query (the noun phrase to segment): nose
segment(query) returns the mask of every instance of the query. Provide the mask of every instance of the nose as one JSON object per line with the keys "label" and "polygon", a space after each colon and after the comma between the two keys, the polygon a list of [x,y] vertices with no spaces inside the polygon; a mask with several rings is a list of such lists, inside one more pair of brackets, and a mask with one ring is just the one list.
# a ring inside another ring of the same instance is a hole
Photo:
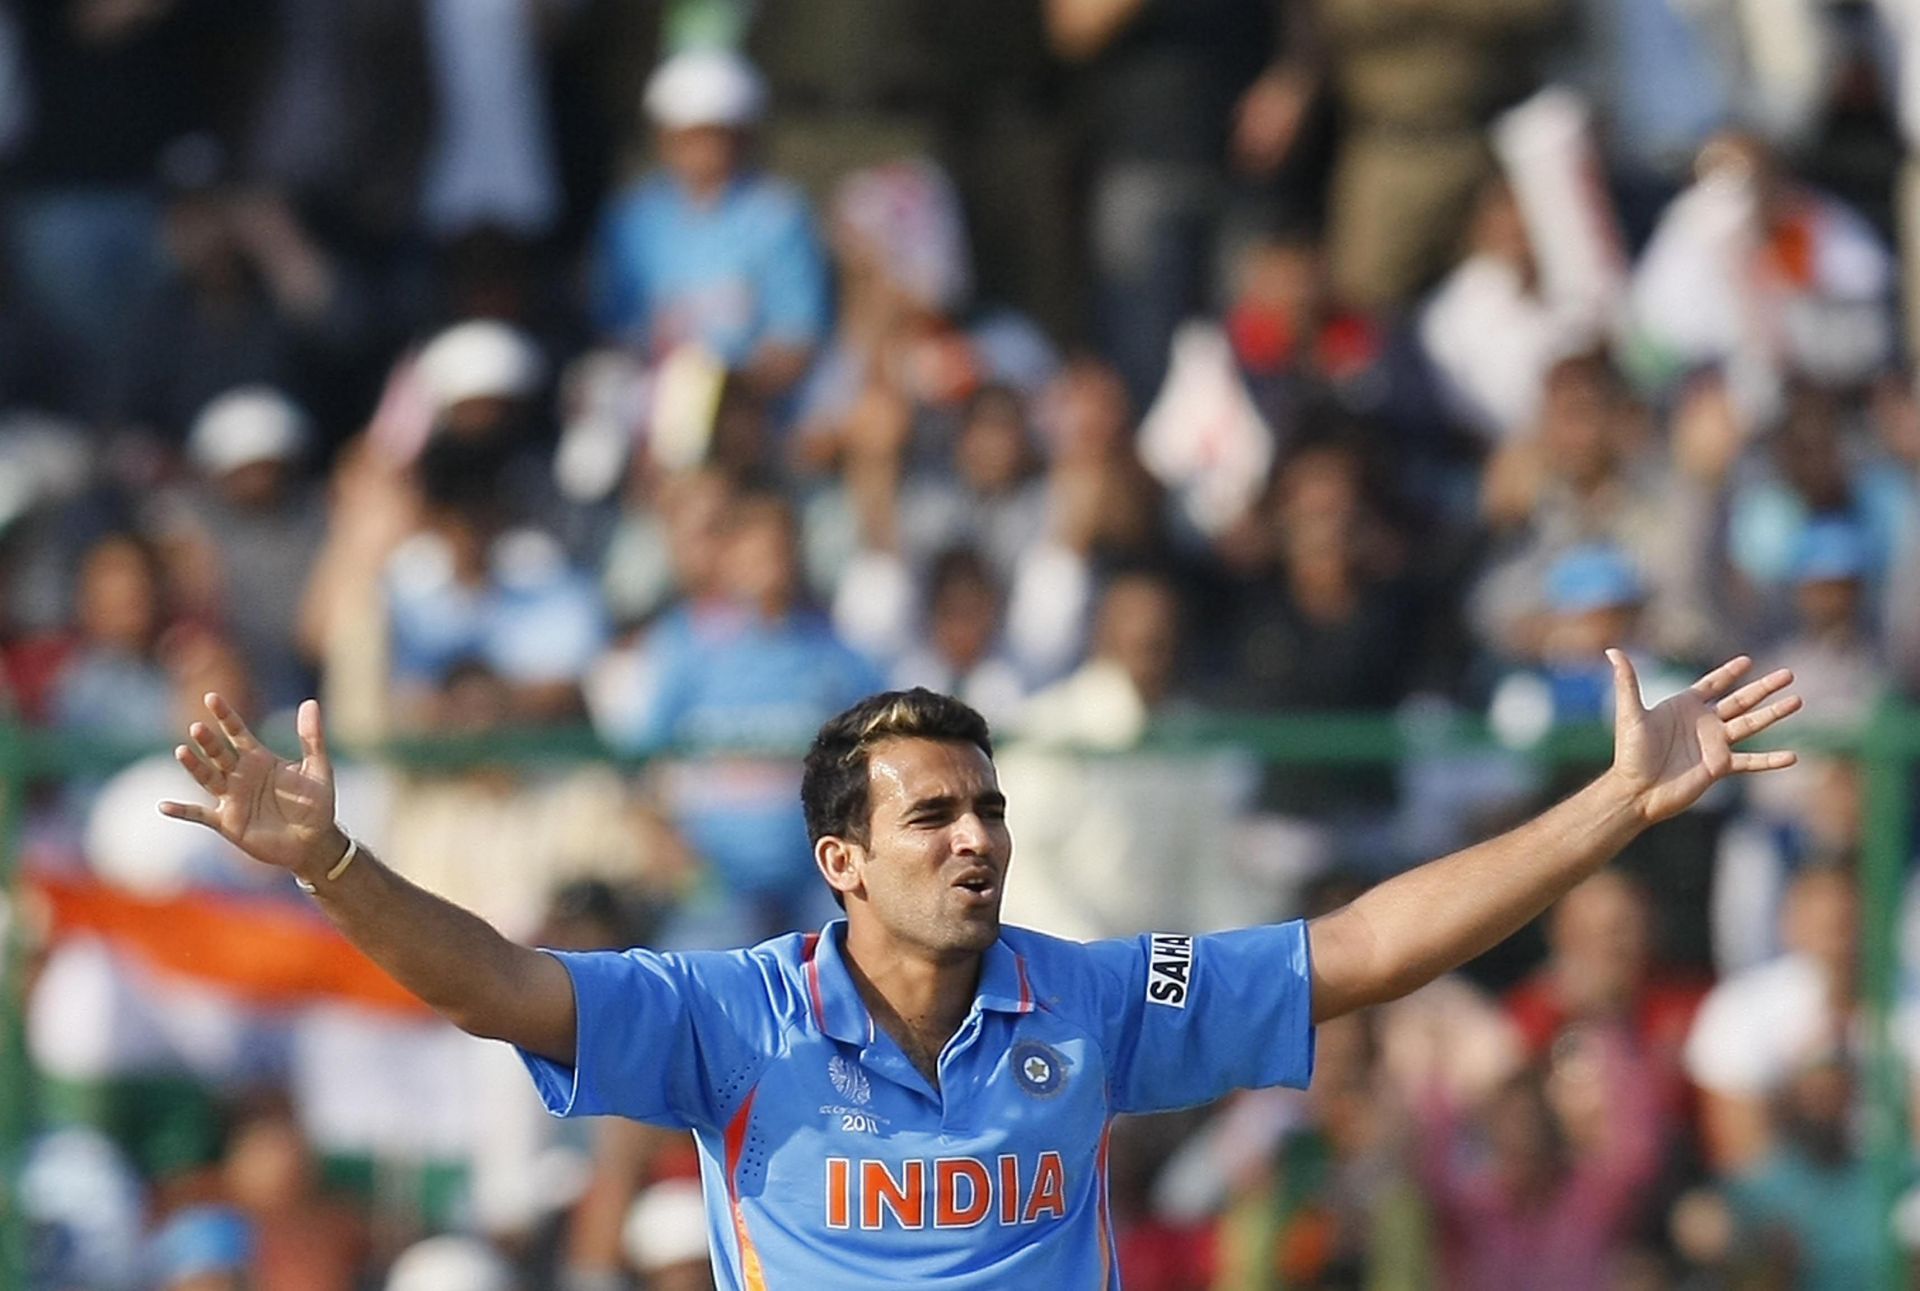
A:
{"label": "nose", "polygon": [[953,850],[958,854],[978,855],[986,851],[989,845],[989,834],[984,821],[977,812],[966,812],[956,819],[953,826],[952,841]]}

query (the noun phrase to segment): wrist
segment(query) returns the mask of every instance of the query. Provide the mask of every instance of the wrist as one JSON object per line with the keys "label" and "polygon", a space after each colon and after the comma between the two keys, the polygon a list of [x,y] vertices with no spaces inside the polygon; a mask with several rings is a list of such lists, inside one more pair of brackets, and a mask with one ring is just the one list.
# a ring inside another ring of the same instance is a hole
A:
{"label": "wrist", "polygon": [[1646,803],[1648,786],[1634,783],[1616,767],[1610,767],[1590,785],[1588,790],[1600,815],[1603,831],[1620,837],[1621,845],[1644,830],[1651,822]]}
{"label": "wrist", "polygon": [[352,839],[336,822],[322,831],[307,850],[308,854],[292,872],[302,887],[310,891],[317,885],[325,883],[353,845]]}

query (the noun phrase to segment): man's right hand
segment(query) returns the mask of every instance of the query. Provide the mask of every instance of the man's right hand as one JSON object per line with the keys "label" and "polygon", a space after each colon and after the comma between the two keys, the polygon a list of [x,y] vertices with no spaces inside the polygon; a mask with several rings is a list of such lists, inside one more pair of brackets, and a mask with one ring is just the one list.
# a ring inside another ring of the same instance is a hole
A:
{"label": "man's right hand", "polygon": [[188,729],[188,742],[175,748],[175,757],[214,800],[213,806],[169,800],[159,803],[161,814],[207,826],[257,860],[287,870],[310,881],[319,878],[346,850],[347,840],[336,824],[334,782],[317,702],[309,699],[300,706],[297,724],[304,754],[298,763],[280,758],[259,742],[229,703],[216,692],[203,697],[215,725],[195,721]]}

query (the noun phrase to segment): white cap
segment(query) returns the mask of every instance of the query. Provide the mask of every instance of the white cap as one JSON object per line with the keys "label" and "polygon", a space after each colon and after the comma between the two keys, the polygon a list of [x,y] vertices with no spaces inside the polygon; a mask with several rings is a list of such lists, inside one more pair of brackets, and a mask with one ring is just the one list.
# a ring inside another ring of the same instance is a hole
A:
{"label": "white cap", "polygon": [[290,462],[299,456],[307,444],[307,422],[304,414],[287,396],[270,386],[258,385],[237,388],[210,401],[195,419],[188,441],[188,453],[194,465],[207,475],[220,475],[256,462]]}
{"label": "white cap", "polygon": [[643,1273],[651,1273],[680,1264],[710,1260],[705,1209],[699,1183],[689,1179],[668,1179],[644,1189],[629,1209],[622,1231],[624,1249],[632,1264]]}
{"label": "white cap", "polygon": [[472,1238],[450,1235],[442,1235],[423,1240],[408,1248],[391,1267],[384,1291],[511,1291],[513,1279],[506,1261],[491,1246]]}
{"label": "white cap", "polygon": [[440,333],[421,351],[415,369],[436,412],[473,398],[524,398],[536,393],[545,375],[545,360],[537,347],[523,332],[502,322],[477,320],[458,324]]}
{"label": "white cap", "polygon": [[661,64],[650,77],[643,98],[644,111],[660,127],[675,129],[703,126],[745,127],[759,120],[767,98],[763,80],[752,64],[731,50],[701,49],[678,53]]}

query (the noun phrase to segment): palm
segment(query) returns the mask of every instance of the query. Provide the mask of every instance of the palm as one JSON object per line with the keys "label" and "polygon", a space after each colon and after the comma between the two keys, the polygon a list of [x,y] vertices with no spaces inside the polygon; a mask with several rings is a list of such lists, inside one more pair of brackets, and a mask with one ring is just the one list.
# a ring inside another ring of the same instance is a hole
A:
{"label": "palm", "polygon": [[209,695],[206,703],[219,729],[195,722],[189,729],[189,743],[176,748],[176,757],[214,801],[212,808],[179,802],[161,803],[163,813],[209,826],[258,861],[296,871],[334,824],[335,800],[332,771],[325,749],[316,703],[303,704],[298,721],[304,754],[299,763],[283,759],[261,744],[227,703],[217,695]]}
{"label": "palm", "polygon": [[1615,753],[1614,770],[1637,795],[1642,814],[1649,823],[1666,819],[1690,807],[1716,782],[1733,774],[1770,770],[1792,765],[1796,756],[1791,751],[1743,752],[1734,746],[1798,710],[1801,702],[1795,695],[1763,703],[1793,681],[1791,672],[1781,669],[1734,691],[1733,685],[1751,666],[1751,660],[1742,655],[1703,676],[1692,686],[1649,710],[1643,707],[1633,668],[1620,651],[1610,651],[1616,686]]}
{"label": "palm", "polygon": [[215,812],[218,831],[248,854],[267,863],[286,866],[304,855],[334,821],[334,793],[330,779],[322,778],[306,760],[297,763],[277,758],[270,750],[257,746],[241,754],[238,765],[228,774],[227,791],[216,796]]}

